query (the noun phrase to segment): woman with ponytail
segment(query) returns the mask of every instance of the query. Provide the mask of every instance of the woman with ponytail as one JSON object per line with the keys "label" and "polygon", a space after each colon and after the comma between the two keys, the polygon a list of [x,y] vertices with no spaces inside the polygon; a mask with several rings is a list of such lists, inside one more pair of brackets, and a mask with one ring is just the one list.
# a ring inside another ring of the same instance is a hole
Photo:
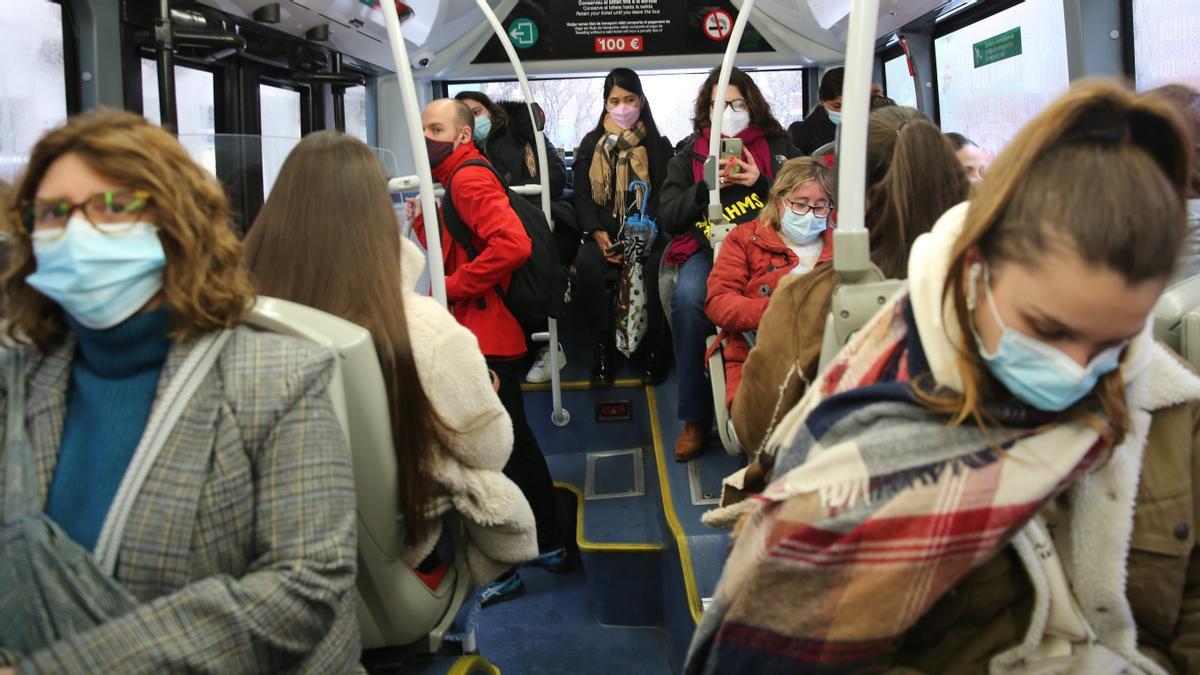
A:
{"label": "woman with ponytail", "polygon": [[1191,146],[1182,118],[1169,102],[1102,81],[1080,84],[1029,123],[997,159],[970,203],[953,208],[916,241],[908,260],[908,285],[853,337],[768,439],[766,451],[776,457],[774,480],[750,509],[689,653],[687,673],[738,671],[960,673],[1183,673],[1200,671],[1200,560],[1196,556],[1195,520],[1200,496],[1200,378],[1152,337],[1151,310],[1175,268],[1185,235]]}

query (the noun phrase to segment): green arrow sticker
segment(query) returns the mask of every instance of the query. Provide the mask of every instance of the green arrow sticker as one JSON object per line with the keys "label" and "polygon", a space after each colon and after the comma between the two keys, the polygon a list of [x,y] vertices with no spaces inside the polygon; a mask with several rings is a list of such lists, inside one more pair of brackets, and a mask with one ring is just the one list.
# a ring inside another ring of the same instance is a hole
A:
{"label": "green arrow sticker", "polygon": [[510,25],[507,33],[515,46],[523,49],[532,47],[537,43],[539,36],[539,31],[537,26],[531,19],[525,18],[520,18],[513,21]]}

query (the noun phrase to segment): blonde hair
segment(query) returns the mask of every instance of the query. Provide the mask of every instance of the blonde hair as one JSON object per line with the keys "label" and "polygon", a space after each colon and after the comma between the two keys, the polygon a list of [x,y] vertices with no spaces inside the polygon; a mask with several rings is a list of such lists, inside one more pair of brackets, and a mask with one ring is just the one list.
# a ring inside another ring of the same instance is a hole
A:
{"label": "blonde hair", "polygon": [[798,187],[810,181],[816,181],[833,205],[833,182],[830,170],[816,158],[806,156],[790,159],[782,165],[772,184],[766,206],[760,211],[759,220],[777,229],[780,227],[781,217],[778,201],[788,196]]}
{"label": "blonde hair", "polygon": [[[956,348],[958,368],[963,378],[963,392],[916,392],[929,408],[952,415],[955,425],[970,418],[983,427],[985,406],[997,388],[970,339],[973,321],[966,304],[965,269],[975,251],[991,266],[1001,262],[1032,264],[1066,244],[1087,264],[1111,269],[1131,284],[1170,277],[1186,231],[1185,199],[1190,175],[1191,151],[1187,130],[1178,112],[1160,98],[1136,95],[1117,83],[1089,81],[1076,86],[1027,124],[997,159],[966,214],[963,232],[954,246],[943,292],[943,302],[952,306],[961,336]],[[1103,421],[1077,408],[1069,413],[1099,429],[1112,444],[1121,441],[1129,424],[1120,369],[1102,378],[1097,390]]]}
{"label": "blonde hair", "polygon": [[[43,177],[55,160],[73,153],[97,173],[125,187],[150,192],[148,216],[156,226],[167,258],[162,291],[163,303],[171,310],[174,337],[177,341],[237,324],[248,312],[253,293],[241,260],[239,243],[229,226],[229,208],[224,192],[215,179],[195,163],[172,135],[135,114],[117,110],[101,109],[75,117],[44,135],[37,143],[13,196],[16,205],[32,203]],[[14,235],[7,267],[0,280],[8,336],[33,342],[44,353],[68,332],[62,308],[25,283],[25,278],[36,270],[31,241],[14,212],[6,211],[6,231]]]}

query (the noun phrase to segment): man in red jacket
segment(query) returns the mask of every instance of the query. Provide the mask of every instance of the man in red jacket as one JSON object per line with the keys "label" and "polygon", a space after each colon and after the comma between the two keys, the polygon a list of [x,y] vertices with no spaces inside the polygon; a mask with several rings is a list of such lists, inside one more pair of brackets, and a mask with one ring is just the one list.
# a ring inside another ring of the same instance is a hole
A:
{"label": "man in red jacket", "polygon": [[[496,286],[507,289],[513,273],[531,256],[532,243],[510,203],[504,188],[491,171],[482,166],[462,166],[466,161],[485,159],[473,143],[474,116],[464,102],[443,98],[427,105],[423,112],[424,133],[434,179],[448,187],[454,208],[471,233],[471,241],[478,255],[471,261],[467,251],[453,240],[445,228],[440,229],[445,271],[447,300],[456,319],[475,334],[488,364],[500,380],[499,396],[512,421],[515,447],[503,472],[519,486],[532,508],[536,520],[540,555],[534,562],[554,572],[565,572],[570,568],[557,523],[553,483],[545,459],[526,418],[520,385],[523,375],[518,361],[527,352],[523,328],[501,299]],[[525,587],[513,569],[484,590],[483,606],[521,595]],[[424,221],[415,213],[414,230],[425,246]]]}

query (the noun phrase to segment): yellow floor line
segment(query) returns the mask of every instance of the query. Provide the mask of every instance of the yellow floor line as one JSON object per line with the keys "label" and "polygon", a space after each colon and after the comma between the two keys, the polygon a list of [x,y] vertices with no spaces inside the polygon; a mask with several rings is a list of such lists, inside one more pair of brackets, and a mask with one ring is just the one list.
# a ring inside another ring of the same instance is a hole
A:
{"label": "yellow floor line", "polygon": [[[600,392],[601,388],[594,388],[589,381],[580,381],[565,381],[560,384],[563,391],[571,391],[595,389]],[[643,387],[643,382],[638,378],[626,378],[615,380],[611,388],[615,389]],[[522,390],[527,392],[534,391],[549,391],[552,383],[546,382],[544,383],[522,383]]]}
{"label": "yellow floor line", "polygon": [[659,544],[635,543],[612,543],[592,542],[586,539],[584,533],[584,496],[581,490],[575,485],[557,480],[554,484],[556,488],[570,491],[575,495],[577,503],[576,539],[579,550],[584,553],[657,553],[663,551],[663,546]]}
{"label": "yellow floor line", "polygon": [[695,622],[699,624],[703,610],[696,583],[694,571],[685,533],[674,510],[664,456],[663,444],[656,400],[652,386],[645,386],[655,454],[665,516],[669,528],[676,541],[690,611]]}
{"label": "yellow floor line", "polygon": [[466,655],[458,658],[448,671],[446,675],[468,675],[472,674],[487,675],[501,675],[500,669],[483,657],[478,655]]}

